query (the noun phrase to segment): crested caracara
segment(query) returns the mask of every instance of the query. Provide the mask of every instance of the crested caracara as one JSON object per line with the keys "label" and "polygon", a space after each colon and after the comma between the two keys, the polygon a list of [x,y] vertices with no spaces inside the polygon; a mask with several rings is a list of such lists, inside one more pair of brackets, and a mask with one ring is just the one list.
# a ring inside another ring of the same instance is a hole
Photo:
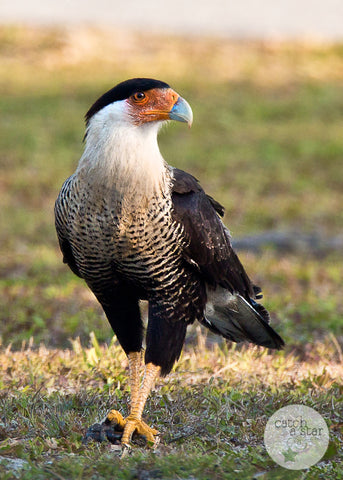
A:
{"label": "crested caracara", "polygon": [[[257,300],[261,298],[260,289],[251,282],[231,245],[229,232],[220,219],[224,211],[223,207],[206,193],[192,175],[168,165],[160,153],[157,141],[158,131],[165,122],[174,120],[191,124],[193,115],[190,105],[164,82],[145,78],[135,78],[121,83],[104,94],[91,106],[86,115],[85,149],[76,170],[63,184],[55,205],[55,220],[58,237],[64,260],[75,274],[83,279],[98,299],[128,359],[130,372],[131,402],[129,415],[125,419],[115,409],[109,412],[106,422],[120,425],[123,431],[121,441],[123,445],[129,445],[133,431],[146,436],[147,440],[154,443],[158,432],[143,422],[142,415],[146,400],[157,376],[168,374],[182,350],[188,325],[197,320],[212,331],[236,342],[245,341],[271,348],[280,349],[285,343],[269,324],[269,313]],[[140,386],[140,370],[144,330],[139,308],[140,299],[148,300],[148,323],[146,332],[145,375]]]}

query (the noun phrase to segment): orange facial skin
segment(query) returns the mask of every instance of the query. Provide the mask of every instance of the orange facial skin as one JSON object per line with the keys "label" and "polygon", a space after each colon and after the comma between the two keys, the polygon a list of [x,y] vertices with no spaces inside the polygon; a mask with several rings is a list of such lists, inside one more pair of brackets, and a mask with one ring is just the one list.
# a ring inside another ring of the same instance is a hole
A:
{"label": "orange facial skin", "polygon": [[169,114],[180,96],[175,91],[170,88],[157,88],[142,92],[136,92],[135,94],[128,98],[127,102],[130,107],[130,114],[132,115],[133,123],[140,126],[141,124],[154,121],[169,120]]}

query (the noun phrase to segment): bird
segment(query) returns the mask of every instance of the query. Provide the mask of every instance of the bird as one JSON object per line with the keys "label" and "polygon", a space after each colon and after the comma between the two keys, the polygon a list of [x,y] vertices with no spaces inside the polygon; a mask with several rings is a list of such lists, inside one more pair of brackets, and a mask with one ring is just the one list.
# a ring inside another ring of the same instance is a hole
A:
{"label": "bird", "polygon": [[[193,113],[189,103],[165,82],[149,78],[132,78],[116,85],[98,98],[85,114],[84,150],[74,173],[64,182],[55,204],[55,225],[63,260],[75,274],[84,280],[101,305],[119,343],[127,355],[129,368],[130,410],[126,419],[118,410],[112,409],[103,422],[121,429],[121,446],[130,448],[133,433],[144,436],[149,445],[155,445],[159,437],[159,432],[145,423],[142,417],[146,401],[158,377],[167,375],[180,356],[185,340],[187,327],[197,321],[213,332],[233,342],[245,341],[272,349],[281,349],[285,343],[271,326],[269,313],[259,301],[262,296],[260,288],[253,284],[232,247],[230,233],[221,218],[224,214],[223,206],[206,193],[194,176],[168,164],[161,154],[157,139],[161,127],[172,120],[192,125]],[[139,306],[142,299],[148,301],[148,320],[145,330]],[[139,373],[144,365],[145,371],[142,381]]]}

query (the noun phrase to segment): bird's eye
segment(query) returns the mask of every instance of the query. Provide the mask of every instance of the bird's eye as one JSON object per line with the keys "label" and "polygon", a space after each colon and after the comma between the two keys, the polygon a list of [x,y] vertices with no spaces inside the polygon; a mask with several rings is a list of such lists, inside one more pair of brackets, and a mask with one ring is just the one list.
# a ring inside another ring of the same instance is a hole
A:
{"label": "bird's eye", "polygon": [[143,102],[146,98],[146,96],[144,92],[136,92],[132,97],[135,102],[140,103],[138,102]]}

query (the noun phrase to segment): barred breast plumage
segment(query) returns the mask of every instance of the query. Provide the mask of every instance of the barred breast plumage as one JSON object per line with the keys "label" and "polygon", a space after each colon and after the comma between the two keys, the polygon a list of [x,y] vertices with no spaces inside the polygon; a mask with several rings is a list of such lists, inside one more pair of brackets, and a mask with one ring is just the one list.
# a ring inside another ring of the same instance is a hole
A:
{"label": "barred breast plumage", "polygon": [[[79,274],[91,287],[96,294],[108,284],[118,281],[124,281],[141,291],[141,297],[149,300],[153,299],[162,306],[166,317],[173,321],[178,310],[177,320],[191,321],[202,320],[204,304],[199,301],[199,281],[187,262],[183,258],[182,253],[187,244],[182,224],[175,221],[172,215],[172,202],[170,189],[162,195],[153,197],[132,211],[125,210],[123,198],[119,198],[115,190],[100,189],[101,195],[91,185],[85,184],[75,174],[64,183],[56,205],[56,224],[68,239]],[[192,315],[187,311],[192,304]]]}

